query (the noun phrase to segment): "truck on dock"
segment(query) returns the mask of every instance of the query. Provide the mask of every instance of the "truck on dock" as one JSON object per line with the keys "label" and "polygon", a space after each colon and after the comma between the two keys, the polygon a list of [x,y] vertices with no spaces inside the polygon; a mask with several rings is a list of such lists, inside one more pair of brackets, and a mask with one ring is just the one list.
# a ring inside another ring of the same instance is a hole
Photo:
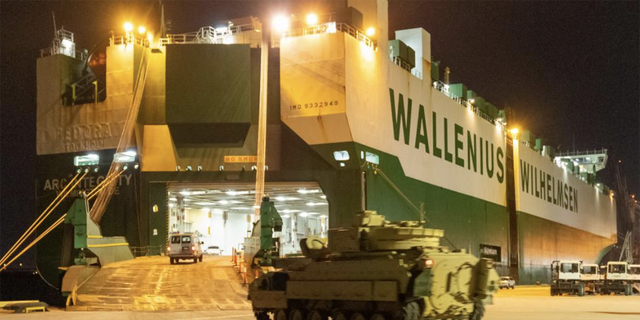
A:
{"label": "truck on dock", "polygon": [[603,274],[604,278],[601,290],[601,294],[608,295],[611,293],[618,293],[626,295],[630,295],[633,293],[632,280],[629,274],[629,264],[625,261],[609,261],[606,266],[606,270]]}
{"label": "truck on dock", "polygon": [[593,263],[594,264],[583,263],[581,267],[581,275],[580,275],[582,283],[584,283],[585,287],[585,293],[596,294],[600,292],[602,285],[602,276],[600,272],[600,268],[597,264]]}
{"label": "truck on dock", "polygon": [[551,263],[551,279],[550,290],[551,296],[561,295],[565,293],[570,294],[574,294],[580,296],[584,296],[585,292],[585,284],[581,278],[582,261],[562,261],[556,260]]}
{"label": "truck on dock", "polygon": [[484,316],[484,303],[491,301],[492,296],[498,289],[499,277],[490,259],[479,259],[463,250],[451,250],[440,245],[440,240],[444,235],[444,230],[425,228],[417,221],[390,222],[374,211],[365,211],[357,215],[357,221],[352,228],[333,229],[329,231],[329,247],[311,245],[305,240],[301,241],[302,250],[306,257],[294,263],[288,262],[286,268],[263,274],[249,286],[249,296],[257,320],[268,320],[272,315],[274,320],[326,320],[329,316],[335,320],[366,320],[401,319],[405,320],[458,318],[462,319],[479,320]]}

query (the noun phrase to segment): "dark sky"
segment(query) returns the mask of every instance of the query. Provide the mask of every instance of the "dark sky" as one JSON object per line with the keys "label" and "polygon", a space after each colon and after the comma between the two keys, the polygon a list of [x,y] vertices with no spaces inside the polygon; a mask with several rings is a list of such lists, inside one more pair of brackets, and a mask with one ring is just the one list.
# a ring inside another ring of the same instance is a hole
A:
{"label": "dark sky", "polygon": [[[389,3],[389,30],[423,27],[431,34],[433,59],[451,68],[452,83],[462,82],[499,108],[509,106],[514,109],[518,126],[544,138],[546,143],[562,150],[609,149],[609,165],[601,176],[606,183],[613,185],[611,179],[616,160],[622,160],[622,170],[632,193],[640,192],[640,29],[638,1],[393,1]],[[40,49],[49,47],[54,33],[51,11],[55,11],[57,25],[75,33],[77,48],[90,48],[113,29],[119,34],[124,19],[151,25],[158,20],[157,1],[4,1],[0,2],[0,56],[1,60],[0,119],[0,225],[13,225],[22,216],[33,217],[35,180],[36,61]],[[264,1],[166,1],[166,19],[172,21],[172,33],[190,32],[224,19],[244,16],[242,10],[265,11]]]}

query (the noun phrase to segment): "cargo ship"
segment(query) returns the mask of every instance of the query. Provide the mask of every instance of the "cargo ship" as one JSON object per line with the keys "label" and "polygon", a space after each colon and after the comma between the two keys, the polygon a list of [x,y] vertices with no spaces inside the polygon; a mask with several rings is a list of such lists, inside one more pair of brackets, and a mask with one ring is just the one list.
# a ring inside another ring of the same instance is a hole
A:
{"label": "cargo ship", "polygon": [[[262,193],[273,199],[285,222],[279,239],[282,254],[299,251],[298,240],[309,236],[326,237],[329,228],[349,227],[358,212],[375,209],[391,220],[423,220],[425,225],[445,230],[447,247],[494,259],[499,273],[515,277],[519,285],[549,282],[549,265],[554,259],[596,261],[604,249],[617,242],[616,205],[613,192],[595,180],[596,171],[606,167],[607,150],[587,153],[559,154],[526,129],[513,127],[508,110],[501,110],[461,83],[449,83],[448,72],[431,55],[431,35],[422,28],[395,31],[395,40],[388,37],[387,0],[338,2],[313,15],[297,7],[276,25],[264,18],[244,17],[184,34],[139,33],[131,28],[109,38],[104,56],[76,50],[73,32],[59,29],[52,43],[37,60],[37,148],[38,162],[37,195],[39,212],[43,211],[76,173],[76,166],[92,168],[75,191],[91,191],[104,181],[115,157],[131,156],[126,169],[114,182],[115,190],[100,216],[101,233],[106,236],[124,236],[134,255],[162,254],[171,232],[196,232],[207,246],[216,246],[227,254],[240,247],[256,219],[255,206]],[[64,231],[56,229],[37,245],[38,274],[55,288],[60,285],[58,268],[64,264],[59,243]],[[73,201],[70,196],[50,217],[58,219]],[[256,192],[257,182],[265,184]]]}

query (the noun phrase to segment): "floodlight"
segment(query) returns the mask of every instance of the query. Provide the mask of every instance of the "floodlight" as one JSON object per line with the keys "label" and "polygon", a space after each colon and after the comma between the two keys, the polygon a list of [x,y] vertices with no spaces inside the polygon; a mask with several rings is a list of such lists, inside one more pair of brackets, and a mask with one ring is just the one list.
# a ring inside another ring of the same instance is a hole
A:
{"label": "floodlight", "polygon": [[289,18],[283,15],[277,15],[273,20],[272,24],[275,31],[280,33],[284,32],[288,30],[290,25]]}
{"label": "floodlight", "polygon": [[133,30],[133,26],[130,22],[126,22],[125,24],[124,22],[124,28],[127,33],[131,32]]}
{"label": "floodlight", "polygon": [[375,28],[371,27],[366,30],[366,35],[370,37],[374,35],[375,35]]}
{"label": "floodlight", "polygon": [[307,15],[306,19],[306,23],[309,25],[316,25],[318,21],[318,16],[316,14],[312,13],[311,13]]}

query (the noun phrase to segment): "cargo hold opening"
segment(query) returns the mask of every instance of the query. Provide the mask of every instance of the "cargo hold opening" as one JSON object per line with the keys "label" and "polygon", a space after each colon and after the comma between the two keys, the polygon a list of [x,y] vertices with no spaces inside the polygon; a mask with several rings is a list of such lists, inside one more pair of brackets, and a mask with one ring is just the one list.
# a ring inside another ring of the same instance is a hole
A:
{"label": "cargo hold opening", "polygon": [[[178,232],[192,232],[197,234],[204,243],[203,250],[212,247],[218,247],[221,255],[231,255],[233,248],[243,248],[244,238],[250,237],[253,225],[259,219],[254,216],[255,184],[216,184],[170,183],[168,190],[168,227],[169,235]],[[276,232],[273,237],[280,237],[280,255],[300,252],[299,240],[312,236],[327,239],[328,227],[328,203],[324,194],[316,182],[272,182],[265,184],[265,194],[270,197],[283,220],[282,232]]]}

